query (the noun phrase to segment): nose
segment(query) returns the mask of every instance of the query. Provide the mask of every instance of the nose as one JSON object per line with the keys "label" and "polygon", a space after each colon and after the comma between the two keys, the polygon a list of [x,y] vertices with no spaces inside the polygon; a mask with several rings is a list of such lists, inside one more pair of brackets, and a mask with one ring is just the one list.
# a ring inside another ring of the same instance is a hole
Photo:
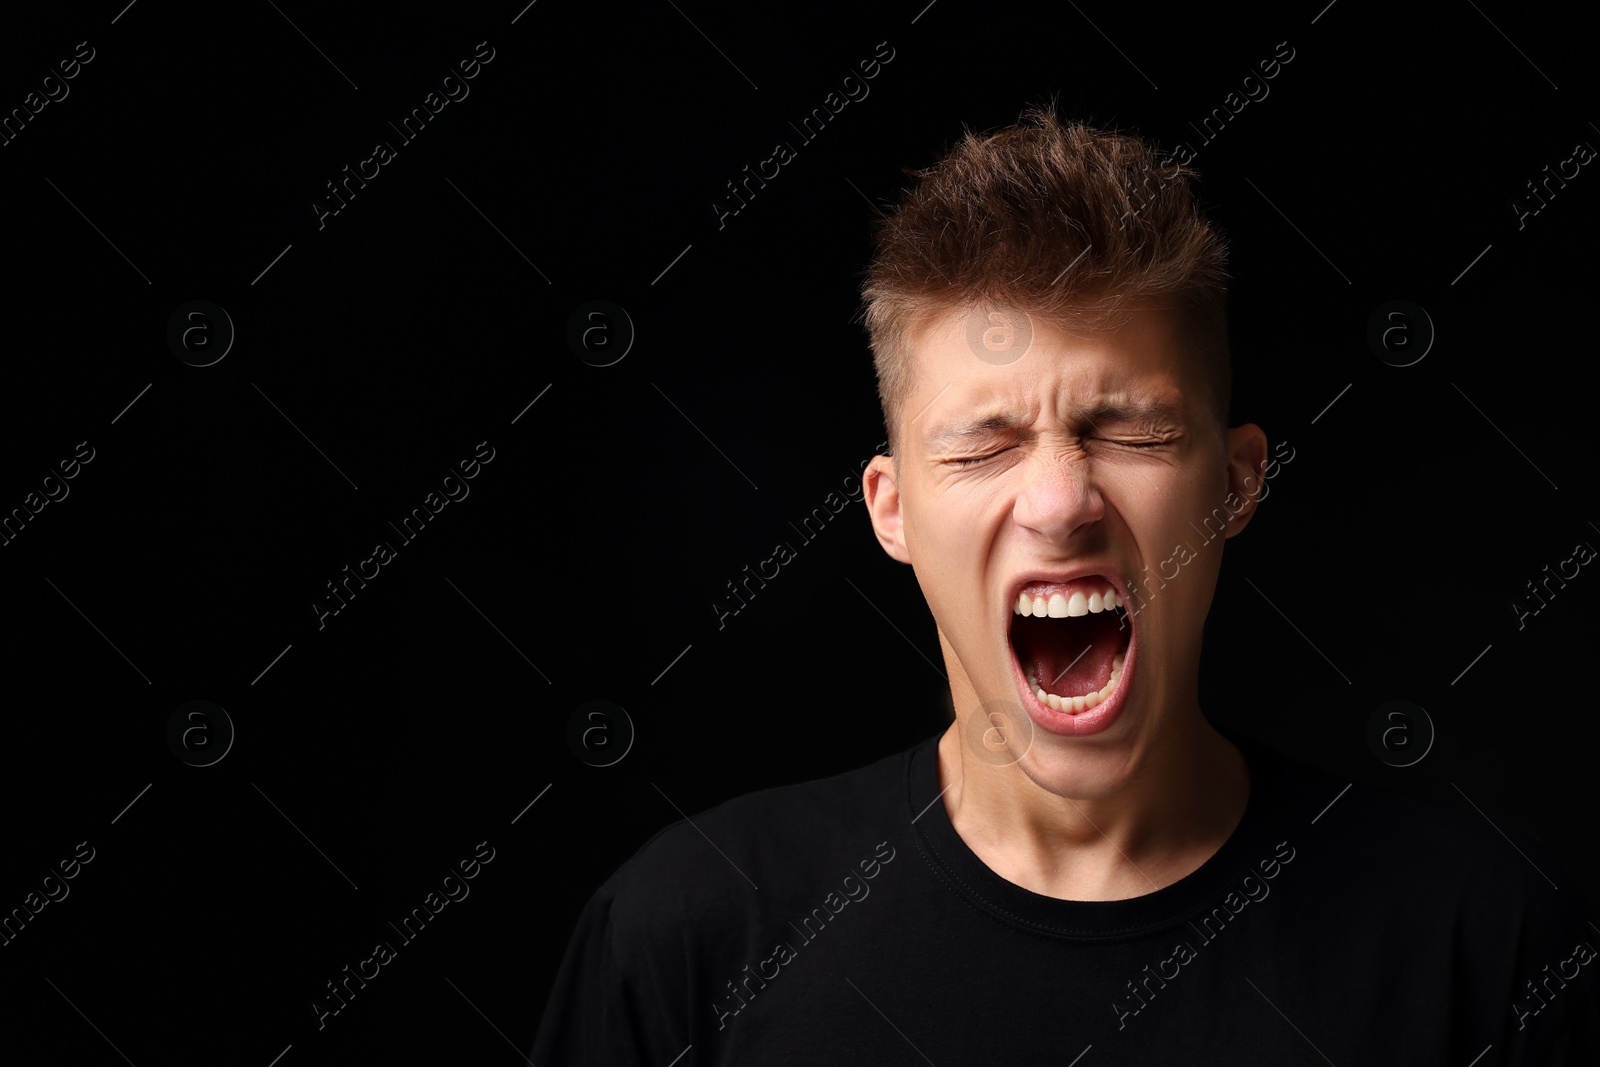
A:
{"label": "nose", "polygon": [[1018,525],[1035,532],[1052,543],[1065,544],[1079,531],[1104,517],[1106,507],[1090,459],[1079,449],[1058,446],[1040,450],[1026,460],[1021,473],[1021,484],[1014,504],[1013,515]]}

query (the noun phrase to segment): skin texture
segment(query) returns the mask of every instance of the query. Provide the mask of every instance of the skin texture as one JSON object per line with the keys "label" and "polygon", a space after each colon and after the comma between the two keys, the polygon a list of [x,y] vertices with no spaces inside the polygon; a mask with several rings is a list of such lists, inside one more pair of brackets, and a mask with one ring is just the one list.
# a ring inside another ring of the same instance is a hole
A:
{"label": "skin texture", "polygon": [[[901,410],[896,458],[874,457],[864,475],[865,495],[877,538],[891,558],[911,564],[934,617],[951,686],[955,720],[938,745],[943,802],[960,836],[995,873],[1035,892],[1064,899],[1111,900],[1143,895],[1190,873],[1214,853],[1238,824],[1249,794],[1243,755],[1204,720],[1197,695],[1201,640],[1225,545],[1253,516],[1267,458],[1267,436],[1252,423],[1223,432],[1183,346],[1178,317],[1168,306],[1146,304],[1097,333],[1071,333],[1035,317],[1025,353],[979,352],[970,340],[991,320],[980,309],[951,309],[912,334],[915,385]],[[1135,583],[1161,576],[1132,621],[1137,643],[1134,669],[1121,677],[1128,701],[1107,731],[1082,737],[1035,730],[1023,711],[1008,632],[1018,576],[1033,571],[1056,573],[1085,566]],[[1195,529],[1227,500],[1225,535],[1203,544]],[[1114,417],[1105,407],[1129,401],[1154,401],[1168,411]],[[976,427],[995,414],[1011,424],[941,439],[942,431]],[[1175,546],[1187,543],[1199,549],[1176,563]]]}

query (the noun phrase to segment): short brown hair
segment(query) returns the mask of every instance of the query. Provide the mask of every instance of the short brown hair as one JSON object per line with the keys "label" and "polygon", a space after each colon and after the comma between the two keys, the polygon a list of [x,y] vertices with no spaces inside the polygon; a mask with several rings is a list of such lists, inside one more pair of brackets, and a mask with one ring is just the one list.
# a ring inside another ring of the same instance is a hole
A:
{"label": "short brown hair", "polygon": [[1226,428],[1231,400],[1231,372],[1226,313],[1227,249],[1221,233],[1205,218],[1189,184],[1199,174],[1138,136],[1059,120],[1050,106],[1029,108],[1019,124],[981,138],[969,131],[936,165],[908,173],[916,179],[899,204],[876,225],[875,250],[863,283],[864,312],[892,454],[897,451],[898,416],[913,383],[909,334],[941,313],[965,307],[1013,307],[1067,328],[1102,328],[1118,307],[1158,300],[1172,302],[1179,311],[1220,427]]}

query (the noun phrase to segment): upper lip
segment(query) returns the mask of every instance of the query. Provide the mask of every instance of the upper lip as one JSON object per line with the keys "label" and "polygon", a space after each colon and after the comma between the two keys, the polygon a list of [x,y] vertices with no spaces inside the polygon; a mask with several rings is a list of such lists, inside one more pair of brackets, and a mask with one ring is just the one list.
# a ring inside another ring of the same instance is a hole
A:
{"label": "upper lip", "polygon": [[1024,587],[1035,582],[1065,583],[1078,578],[1098,577],[1108,582],[1124,602],[1128,602],[1128,586],[1118,570],[1108,563],[1100,564],[1087,563],[1062,570],[1038,570],[1023,572],[1014,577],[1010,585],[1009,597],[1004,603],[1007,613],[1011,614],[1011,606],[1016,603]]}

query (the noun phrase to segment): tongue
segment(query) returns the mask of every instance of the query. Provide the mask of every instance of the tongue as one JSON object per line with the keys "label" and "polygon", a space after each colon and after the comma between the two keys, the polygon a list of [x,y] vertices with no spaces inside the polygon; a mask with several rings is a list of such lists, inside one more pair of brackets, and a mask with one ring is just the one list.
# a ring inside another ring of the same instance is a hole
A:
{"label": "tongue", "polygon": [[1013,630],[1013,640],[1021,663],[1025,669],[1030,667],[1040,686],[1048,693],[1063,697],[1084,696],[1102,689],[1110,679],[1113,659],[1124,650],[1129,631],[1119,624],[1120,611],[1067,618],[1046,618],[1024,617],[1016,620]]}

